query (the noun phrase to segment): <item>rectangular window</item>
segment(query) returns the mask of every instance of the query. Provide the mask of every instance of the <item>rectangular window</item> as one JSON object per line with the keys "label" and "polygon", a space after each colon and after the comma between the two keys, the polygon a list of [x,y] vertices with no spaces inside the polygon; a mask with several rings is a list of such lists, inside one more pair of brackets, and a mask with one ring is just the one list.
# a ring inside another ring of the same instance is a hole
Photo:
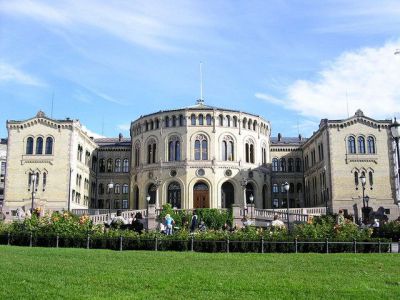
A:
{"label": "rectangular window", "polygon": [[128,200],[122,200],[122,207],[123,209],[127,209],[128,207]]}

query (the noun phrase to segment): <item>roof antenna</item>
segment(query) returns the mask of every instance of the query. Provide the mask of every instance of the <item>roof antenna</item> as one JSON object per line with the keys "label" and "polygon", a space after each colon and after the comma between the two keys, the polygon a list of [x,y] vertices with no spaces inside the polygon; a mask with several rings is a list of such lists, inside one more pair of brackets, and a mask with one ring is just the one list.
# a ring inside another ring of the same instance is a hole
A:
{"label": "roof antenna", "polygon": [[200,60],[200,99],[197,100],[197,104],[199,105],[203,105],[204,104],[203,93],[203,83],[202,68],[202,64],[203,64]]}

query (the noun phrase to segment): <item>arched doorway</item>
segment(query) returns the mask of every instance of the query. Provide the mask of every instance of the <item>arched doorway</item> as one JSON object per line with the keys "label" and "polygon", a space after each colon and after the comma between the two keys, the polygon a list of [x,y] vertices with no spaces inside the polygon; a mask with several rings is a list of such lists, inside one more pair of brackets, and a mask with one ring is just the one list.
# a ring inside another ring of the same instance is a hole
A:
{"label": "arched doorway", "polygon": [[210,207],[209,200],[209,188],[207,184],[203,182],[199,182],[194,185],[193,192],[193,208],[208,208]]}
{"label": "arched doorway", "polygon": [[252,195],[254,200],[253,199],[253,204],[255,200],[255,195],[254,188],[252,183],[248,183],[246,186],[246,203],[249,204],[251,203],[250,198],[251,194]]}
{"label": "arched doorway", "polygon": [[173,207],[175,207],[179,209],[181,208],[181,188],[179,183],[177,182],[173,182],[168,185],[168,191],[167,202]]}
{"label": "arched doorway", "polygon": [[234,187],[232,183],[228,181],[224,183],[223,182],[221,189],[221,207],[224,208],[231,208],[234,203]]}
{"label": "arched doorway", "polygon": [[[157,189],[155,185],[154,184],[150,184],[148,188],[148,194],[150,197],[149,205],[150,204],[155,204],[156,202],[156,191]],[[147,195],[146,196],[147,198]]]}
{"label": "arched doorway", "polygon": [[134,195],[134,209],[139,209],[139,190],[138,186],[135,186]]}

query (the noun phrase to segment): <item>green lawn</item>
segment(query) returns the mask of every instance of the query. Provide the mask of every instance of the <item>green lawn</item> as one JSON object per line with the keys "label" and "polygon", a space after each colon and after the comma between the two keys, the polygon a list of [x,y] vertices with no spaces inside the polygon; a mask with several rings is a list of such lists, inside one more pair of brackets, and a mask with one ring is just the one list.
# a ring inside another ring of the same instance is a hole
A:
{"label": "green lawn", "polygon": [[311,299],[319,298],[328,299],[356,298],[361,299],[399,299],[400,291],[400,255],[396,254],[237,254],[220,254],[165,252],[147,252],[74,249],[36,248],[5,246],[0,246],[0,299],[86,298],[143,299]]}

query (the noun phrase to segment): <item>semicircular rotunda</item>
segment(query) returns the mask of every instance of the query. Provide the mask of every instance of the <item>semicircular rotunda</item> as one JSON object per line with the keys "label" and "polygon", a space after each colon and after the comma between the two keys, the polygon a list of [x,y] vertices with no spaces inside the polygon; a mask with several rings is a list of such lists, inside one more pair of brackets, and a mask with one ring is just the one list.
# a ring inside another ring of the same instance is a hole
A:
{"label": "semicircular rotunda", "polygon": [[166,203],[178,208],[228,208],[234,204],[243,205],[245,194],[248,203],[252,198],[256,205],[261,207],[265,206],[268,177],[268,170],[266,164],[269,160],[270,123],[262,117],[248,113],[238,111],[207,106],[201,100],[194,106],[180,109],[163,111],[143,116],[132,122],[130,131],[132,144],[131,159],[131,189],[133,197],[133,206],[139,208],[147,206],[147,196],[150,196],[150,203],[154,203],[159,207]]}

